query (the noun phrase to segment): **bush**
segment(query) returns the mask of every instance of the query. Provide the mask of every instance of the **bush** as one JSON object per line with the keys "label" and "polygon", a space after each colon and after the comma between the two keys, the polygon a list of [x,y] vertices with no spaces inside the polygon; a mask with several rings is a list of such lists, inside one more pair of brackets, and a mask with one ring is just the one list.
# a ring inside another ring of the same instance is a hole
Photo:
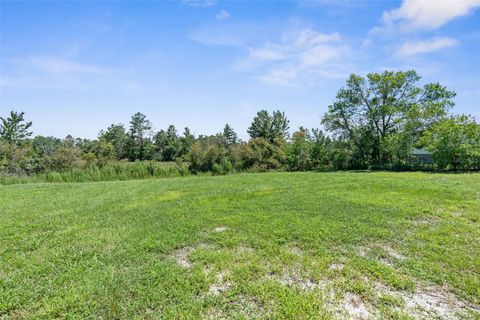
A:
{"label": "bush", "polygon": [[189,165],[189,169],[192,173],[212,171],[216,174],[223,174],[226,170],[225,165],[228,160],[228,152],[227,150],[218,137],[213,136],[201,138],[194,143],[185,158]]}
{"label": "bush", "polygon": [[278,170],[284,168],[287,161],[287,158],[285,152],[286,145],[284,141],[280,139],[277,139],[272,143],[263,138],[253,138],[248,143],[240,145],[235,152],[241,169],[250,171],[261,172],[271,170]]}

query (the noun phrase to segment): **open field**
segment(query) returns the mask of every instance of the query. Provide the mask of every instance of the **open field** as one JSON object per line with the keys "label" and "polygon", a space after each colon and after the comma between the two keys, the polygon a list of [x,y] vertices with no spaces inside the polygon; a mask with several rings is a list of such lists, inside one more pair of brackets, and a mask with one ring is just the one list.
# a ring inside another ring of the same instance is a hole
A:
{"label": "open field", "polygon": [[106,182],[38,184],[0,186],[0,319],[40,318],[169,319],[225,318],[312,319],[378,318],[405,319],[416,318],[479,319],[480,312],[480,174],[374,173],[274,173]]}

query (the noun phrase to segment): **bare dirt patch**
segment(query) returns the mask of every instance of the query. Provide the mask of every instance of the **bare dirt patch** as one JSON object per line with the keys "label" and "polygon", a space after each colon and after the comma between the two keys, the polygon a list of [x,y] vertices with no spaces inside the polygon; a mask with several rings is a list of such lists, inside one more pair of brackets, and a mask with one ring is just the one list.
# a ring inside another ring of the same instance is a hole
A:
{"label": "bare dirt patch", "polygon": [[190,268],[191,266],[191,262],[188,257],[189,253],[194,249],[191,247],[184,247],[179,249],[175,250],[171,256],[175,261],[178,265],[184,268]]}
{"label": "bare dirt patch", "polygon": [[229,229],[225,226],[219,226],[221,227],[216,227],[214,230],[214,232],[219,233],[224,232]]}
{"label": "bare dirt patch", "polygon": [[188,246],[180,248],[172,252],[169,257],[173,260],[180,266],[183,268],[189,268],[193,265],[192,264],[191,260],[189,259],[189,255],[193,252],[198,249],[209,249],[212,247],[211,246],[207,244],[202,243],[196,246]]}
{"label": "bare dirt patch", "polygon": [[356,251],[358,255],[359,256],[364,258],[367,257],[369,249],[370,248],[362,247],[358,247]]}
{"label": "bare dirt patch", "polygon": [[255,252],[255,249],[251,247],[247,246],[240,245],[237,249],[237,252],[240,253],[251,253]]}
{"label": "bare dirt patch", "polygon": [[339,271],[343,270],[345,266],[343,265],[345,264],[339,263],[332,263],[329,267],[330,270],[335,270]]}
{"label": "bare dirt patch", "polygon": [[391,247],[384,245],[382,245],[381,248],[391,257],[397,260],[398,260],[402,261],[406,259],[406,256],[405,256],[397,251]]}
{"label": "bare dirt patch", "polygon": [[246,319],[253,319],[268,318],[267,315],[269,311],[266,306],[261,303],[255,299],[245,296],[239,296],[228,302],[228,307],[223,309],[212,307],[207,312],[203,317],[203,319]]}
{"label": "bare dirt patch", "polygon": [[316,289],[326,290],[329,286],[331,282],[327,280],[323,280],[315,281],[311,279],[300,276],[298,272],[293,271],[289,272],[285,272],[281,274],[269,274],[266,278],[269,280],[273,280],[284,286],[290,287],[294,287],[298,288],[303,291],[307,291],[311,290]]}
{"label": "bare dirt patch", "polygon": [[212,295],[217,296],[228,290],[232,287],[232,283],[227,281],[224,279],[227,274],[226,272],[221,272],[216,275],[216,283],[212,284],[209,289],[209,294]]}
{"label": "bare dirt patch", "polygon": [[370,318],[372,312],[369,309],[360,296],[352,293],[346,293],[341,301],[339,305],[336,313],[339,314],[340,318],[343,319],[347,318],[350,319],[366,319]]}
{"label": "bare dirt patch", "polygon": [[474,317],[469,317],[470,312],[477,312],[480,316],[480,308],[460,299],[446,287],[432,286],[424,286],[419,288],[413,292],[396,291],[382,284],[376,283],[374,287],[379,294],[387,294],[401,299],[404,303],[403,308],[398,308],[410,316],[416,319],[427,319],[436,318],[449,320],[474,319]]}
{"label": "bare dirt patch", "polygon": [[443,319],[466,319],[469,310],[474,310],[473,308],[468,306],[465,302],[459,300],[456,296],[449,292],[440,288],[436,288],[430,287],[431,288],[426,288],[412,294],[407,294],[401,295],[404,301],[409,314],[413,316],[422,317],[432,317],[437,316]]}
{"label": "bare dirt patch", "polygon": [[440,222],[440,218],[433,216],[425,216],[427,217],[422,217],[418,219],[414,220],[413,219],[413,224],[418,226],[422,226],[435,225],[439,223]]}
{"label": "bare dirt patch", "polygon": [[[381,263],[394,268],[396,263],[403,261],[407,259],[407,257],[395,249],[387,245],[383,244],[374,244],[364,247],[358,247],[356,251],[359,256],[365,258],[369,258],[369,257],[373,258],[376,256],[377,261]],[[379,258],[379,248],[382,252]]]}
{"label": "bare dirt patch", "polygon": [[303,250],[300,248],[296,246],[287,246],[285,249],[286,252],[293,255],[299,256],[303,255]]}

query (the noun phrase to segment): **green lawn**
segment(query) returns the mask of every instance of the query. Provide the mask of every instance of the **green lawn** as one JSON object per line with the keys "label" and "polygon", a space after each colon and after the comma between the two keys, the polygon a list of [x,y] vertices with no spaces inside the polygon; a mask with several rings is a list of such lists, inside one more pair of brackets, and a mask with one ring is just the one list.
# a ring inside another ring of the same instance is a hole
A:
{"label": "green lawn", "polygon": [[110,182],[39,184],[0,186],[0,318],[12,319],[67,318],[141,319],[254,318],[280,319],[381,318],[404,319],[415,318],[478,319],[480,307],[480,174],[376,173],[283,173],[243,174],[213,177],[192,177]]}

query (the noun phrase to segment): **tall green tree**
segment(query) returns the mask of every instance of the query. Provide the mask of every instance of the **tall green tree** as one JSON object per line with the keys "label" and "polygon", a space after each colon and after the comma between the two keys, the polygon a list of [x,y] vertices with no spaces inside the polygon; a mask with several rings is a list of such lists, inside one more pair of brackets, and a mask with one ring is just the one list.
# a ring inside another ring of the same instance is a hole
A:
{"label": "tall green tree", "polygon": [[155,159],[159,161],[163,161],[164,159],[164,155],[163,157],[164,150],[167,144],[167,138],[165,130],[162,129],[156,133],[154,137],[154,144],[156,151]]}
{"label": "tall green tree", "polygon": [[263,138],[270,142],[274,142],[276,139],[280,139],[284,140],[288,138],[289,121],[283,112],[279,111],[280,110],[274,111],[271,116],[266,110],[260,110],[254,118],[250,126],[247,131],[251,138]]}
{"label": "tall green tree", "polygon": [[[174,161],[177,157],[181,155],[182,142],[180,138],[174,125],[170,125],[166,130],[160,130],[155,136],[155,146],[157,150],[157,159],[164,161]],[[190,134],[188,129],[187,134]]]}
{"label": "tall green tree", "polygon": [[283,139],[284,140],[288,138],[289,136],[288,129],[289,131],[289,121],[286,116],[284,112],[278,110],[273,112],[272,117],[271,138],[273,140],[277,138]]}
{"label": "tall green tree", "polygon": [[127,133],[123,124],[112,124],[104,131],[102,130],[99,134],[99,140],[103,139],[113,145],[115,151],[115,155],[117,159],[123,159],[128,157],[127,147],[128,141],[128,137]]}
{"label": "tall green tree", "polygon": [[24,120],[24,112],[11,111],[9,117],[6,118],[0,117],[0,137],[4,139],[11,144],[19,144],[23,140],[27,138],[33,134],[29,130],[32,125],[32,121],[28,122]]}
{"label": "tall green tree", "polygon": [[311,159],[312,144],[310,141],[310,136],[308,130],[302,127],[300,127],[298,131],[294,132],[292,136],[292,140],[287,149],[287,158],[289,169],[293,171],[304,171],[312,169],[312,157]]}
{"label": "tall green tree", "polygon": [[151,123],[144,114],[138,112],[132,116],[130,123],[130,127],[128,137],[128,150],[130,160],[148,160],[152,158],[153,152],[153,147],[150,138],[152,127]]}
{"label": "tall green tree", "polygon": [[317,169],[325,169],[329,168],[330,160],[333,149],[331,138],[327,136],[319,129],[313,128],[309,137],[310,141],[312,144],[311,150],[311,154],[312,168]]}
{"label": "tall green tree", "polygon": [[187,154],[191,148],[195,141],[195,137],[191,132],[191,130],[187,127],[185,127],[184,130],[182,137],[180,137],[180,148],[178,156],[180,157]]}
{"label": "tall green tree", "polygon": [[423,86],[419,86],[420,77],[414,70],[403,72],[386,71],[382,73],[371,73],[364,77],[352,74],[347,81],[346,86],[340,89],[333,104],[329,106],[327,111],[322,120],[322,124],[338,138],[348,140],[356,150],[358,155],[369,161],[380,162],[389,160],[388,155],[382,151],[383,142],[388,135],[400,132],[408,132],[405,136],[412,148],[423,131],[446,116],[449,109],[454,105],[453,100],[455,93],[436,83],[430,83]]}
{"label": "tall green tree", "polygon": [[178,136],[177,131],[174,125],[169,125],[166,132],[166,142],[162,153],[165,161],[174,161],[177,157],[179,155],[180,147],[180,140]]}
{"label": "tall green tree", "polygon": [[236,144],[238,141],[238,137],[237,135],[230,125],[227,123],[224,128],[222,134],[223,141],[225,146],[228,146],[226,147]]}

